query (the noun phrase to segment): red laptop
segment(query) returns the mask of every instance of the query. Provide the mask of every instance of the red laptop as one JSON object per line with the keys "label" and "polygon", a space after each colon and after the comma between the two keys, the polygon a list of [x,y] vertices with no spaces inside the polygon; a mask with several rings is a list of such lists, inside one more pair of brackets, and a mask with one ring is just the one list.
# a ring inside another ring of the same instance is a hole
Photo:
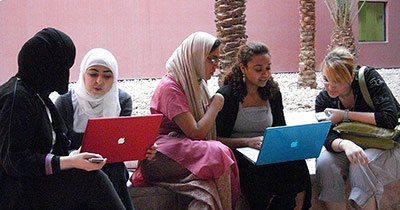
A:
{"label": "red laptop", "polygon": [[154,144],[162,118],[162,114],[150,114],[152,115],[108,118],[95,118],[89,119],[82,142],[81,152],[90,152],[99,154],[103,156],[103,158],[107,158],[107,163],[121,162],[131,160],[140,160],[145,159],[145,155],[148,148],[149,148]]}

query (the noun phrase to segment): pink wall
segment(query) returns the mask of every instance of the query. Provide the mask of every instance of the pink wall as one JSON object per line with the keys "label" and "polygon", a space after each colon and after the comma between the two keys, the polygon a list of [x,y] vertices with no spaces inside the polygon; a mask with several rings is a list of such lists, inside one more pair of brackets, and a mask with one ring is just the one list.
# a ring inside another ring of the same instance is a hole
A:
{"label": "pink wall", "polygon": [[[270,0],[268,1],[248,1],[246,13],[247,15],[247,33],[249,36],[249,41],[262,41],[268,45],[271,51],[272,57],[273,71],[278,72],[295,72],[298,70],[299,40],[299,29],[298,25],[299,21],[298,8],[298,4],[291,1]],[[378,67],[400,67],[400,12],[400,1],[374,0],[374,2],[387,2],[386,18],[387,42],[367,43],[357,43],[360,49],[358,63],[361,65],[368,65]],[[327,53],[327,47],[329,43],[333,27],[333,23],[329,16],[329,12],[324,2],[316,0],[316,35],[315,40],[317,69]],[[358,23],[356,20],[353,26],[353,31],[356,38],[358,34]]]}
{"label": "pink wall", "polygon": [[291,1],[269,0],[267,1],[248,1],[246,13],[248,41],[263,41],[269,48],[271,53],[272,71],[279,72],[293,72],[298,70],[299,41],[300,40],[299,25],[299,20],[298,1]]}
{"label": "pink wall", "polygon": [[[108,49],[115,55],[119,64],[121,79],[155,77],[161,77],[165,72],[164,63],[182,40],[194,31],[205,31],[215,35],[214,14],[214,1],[184,0],[122,0],[118,1],[104,0],[71,0],[67,1],[39,0],[32,1],[24,0],[1,0],[0,5],[0,64],[1,68],[0,83],[5,82],[10,76],[15,74],[17,67],[16,58],[22,44],[35,33],[41,29],[49,26],[57,28],[65,32],[71,36],[77,47],[77,58],[71,72],[71,81],[75,81],[78,77],[79,65],[85,53],[93,47],[102,47]],[[272,54],[273,72],[296,72],[298,68],[299,40],[299,28],[298,1],[267,0],[267,1],[248,1],[246,13],[247,17],[247,33],[250,41],[264,41],[269,47]],[[360,63],[381,67],[400,67],[400,60],[398,55],[400,51],[400,13],[396,12],[400,10],[400,1],[389,1],[388,6],[387,20],[388,26],[388,43],[360,43]],[[316,35],[317,65],[325,55],[332,29],[332,22],[323,1],[316,1],[317,29]],[[357,34],[357,25],[353,28]]]}
{"label": "pink wall", "polygon": [[120,71],[120,78],[161,77],[165,71],[165,62],[175,49],[190,33],[200,30],[215,34],[214,13],[214,1],[204,1],[200,7],[197,0],[176,0],[123,0],[119,1],[103,0],[81,0],[69,1],[37,0],[33,1],[23,0],[2,0],[0,4],[0,65],[3,72],[0,77],[1,84],[16,72],[16,58],[21,47],[25,41],[42,28],[50,26],[60,29],[71,36],[77,48],[77,57],[71,72],[71,81],[75,81],[78,77],[80,63],[85,53],[93,47],[102,47],[108,49],[114,54],[118,62]]}

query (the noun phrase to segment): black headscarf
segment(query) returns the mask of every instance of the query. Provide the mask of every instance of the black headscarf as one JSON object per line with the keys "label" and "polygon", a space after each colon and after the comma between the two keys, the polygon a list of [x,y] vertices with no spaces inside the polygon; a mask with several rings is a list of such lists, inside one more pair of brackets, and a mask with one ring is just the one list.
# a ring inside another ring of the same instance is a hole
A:
{"label": "black headscarf", "polygon": [[18,58],[18,71],[16,75],[19,78],[27,85],[30,90],[40,95],[41,98],[49,109],[51,114],[53,130],[55,131],[57,140],[53,151],[57,154],[68,154],[67,148],[70,141],[67,139],[65,134],[67,131],[66,127],[60,115],[53,102],[50,100],[49,95],[51,92],[56,91],[60,94],[64,94],[68,91],[69,75],[69,71],[73,64],[75,59],[75,47],[70,37],[64,33],[54,28],[45,28],[36,34],[24,44],[19,53]]}
{"label": "black headscarf", "polygon": [[36,34],[24,44],[19,53],[18,58],[18,73],[15,75],[23,80],[22,81],[28,85],[31,90],[41,95],[49,95],[51,92],[56,91],[60,94],[65,94],[68,90],[69,74],[69,70],[72,66],[74,62],[76,53],[74,44],[70,37],[64,33],[54,28],[45,28]]}

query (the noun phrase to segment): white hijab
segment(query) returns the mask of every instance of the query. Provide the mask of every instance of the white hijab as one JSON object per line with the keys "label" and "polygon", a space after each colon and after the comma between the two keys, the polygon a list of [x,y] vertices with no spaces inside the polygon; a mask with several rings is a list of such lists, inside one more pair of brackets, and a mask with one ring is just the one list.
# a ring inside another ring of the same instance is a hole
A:
{"label": "white hijab", "polygon": [[[73,129],[75,132],[82,133],[85,131],[88,119],[90,118],[105,117],[114,117],[119,116],[121,108],[120,107],[117,83],[118,73],[118,67],[116,59],[111,52],[101,48],[94,48],[85,55],[81,63],[79,78],[77,82],[72,88],[72,102],[74,111],[73,124]],[[105,94],[99,97],[95,97],[89,94],[86,88],[84,79],[86,71],[88,68],[95,65],[100,65],[109,68],[113,74],[113,83],[111,89]]]}
{"label": "white hijab", "polygon": [[[173,76],[176,81],[182,86],[189,105],[190,110],[197,122],[203,117],[206,111],[210,95],[206,83],[205,62],[217,38],[210,34],[203,32],[195,32],[185,39],[177,49],[173,53],[166,63],[166,67]],[[216,137],[215,126],[209,132],[206,139],[215,139]]]}

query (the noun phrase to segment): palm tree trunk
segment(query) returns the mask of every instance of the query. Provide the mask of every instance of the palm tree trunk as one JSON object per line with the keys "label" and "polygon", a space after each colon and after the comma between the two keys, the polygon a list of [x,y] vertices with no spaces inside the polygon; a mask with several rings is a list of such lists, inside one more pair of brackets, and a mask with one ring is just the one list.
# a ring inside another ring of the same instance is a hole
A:
{"label": "palm tree trunk", "polygon": [[346,47],[352,54],[357,61],[357,58],[359,49],[356,45],[354,36],[351,25],[349,25],[345,27],[335,26],[331,38],[331,42],[328,46],[328,51],[332,51],[335,47],[340,46]]}
{"label": "palm tree trunk", "polygon": [[217,37],[221,41],[220,52],[220,62],[219,67],[220,71],[219,78],[219,83],[221,86],[221,79],[233,64],[234,64],[239,47],[247,41],[246,28],[246,21],[245,19],[246,15],[244,14],[246,7],[246,0],[216,0],[215,4],[215,8]]}
{"label": "palm tree trunk", "polygon": [[299,0],[300,28],[300,45],[299,64],[299,68],[298,87],[306,88],[304,87],[317,88],[315,69],[315,22],[315,0]]}
{"label": "palm tree trunk", "polygon": [[[358,16],[359,12],[366,2],[366,0],[356,0],[358,1],[350,0],[324,0],[325,3],[329,11],[331,17],[334,23],[334,27],[333,32],[331,38],[331,42],[328,46],[328,51],[330,51],[336,47],[341,46],[347,48],[353,55],[356,60],[357,60],[358,53],[359,49],[356,45],[356,41],[352,29],[352,25]],[[359,7],[359,5],[362,1],[362,3]]]}

